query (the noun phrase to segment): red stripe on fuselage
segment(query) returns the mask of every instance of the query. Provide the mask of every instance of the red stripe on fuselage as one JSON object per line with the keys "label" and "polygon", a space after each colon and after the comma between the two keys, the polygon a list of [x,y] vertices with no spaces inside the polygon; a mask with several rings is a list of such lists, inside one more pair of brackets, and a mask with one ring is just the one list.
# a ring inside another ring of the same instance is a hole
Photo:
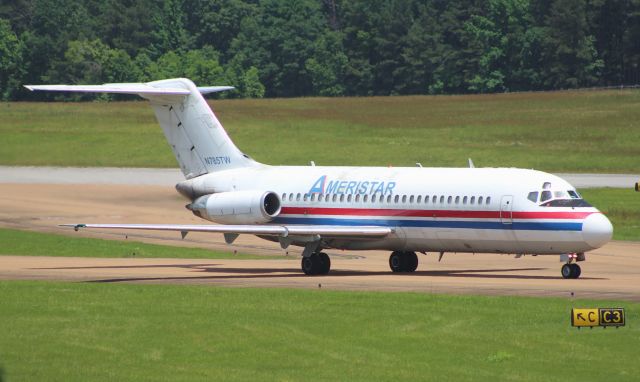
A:
{"label": "red stripe on fuselage", "polygon": [[[284,214],[307,215],[332,215],[355,216],[377,216],[400,217],[420,217],[443,218],[477,218],[500,219],[500,211],[469,211],[447,210],[419,210],[397,209],[369,209],[347,208],[304,207],[283,207],[281,213]],[[539,212],[533,212],[515,211],[511,213],[513,219],[582,219],[596,212],[563,212],[559,211]],[[503,211],[503,215],[509,213]]]}

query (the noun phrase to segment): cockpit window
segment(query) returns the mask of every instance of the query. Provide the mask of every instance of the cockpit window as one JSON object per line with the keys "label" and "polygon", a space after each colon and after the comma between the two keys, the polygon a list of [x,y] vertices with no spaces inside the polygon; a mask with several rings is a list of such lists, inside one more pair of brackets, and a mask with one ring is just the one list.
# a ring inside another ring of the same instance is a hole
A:
{"label": "cockpit window", "polygon": [[580,193],[579,195],[577,191],[569,190],[568,189],[568,193],[572,199],[581,199]]}
{"label": "cockpit window", "polygon": [[543,191],[541,194],[540,202],[544,202],[549,200],[552,199],[552,195],[551,191]]}
{"label": "cockpit window", "polygon": [[[539,192],[535,191],[529,192],[527,199],[535,203],[538,202],[541,207],[591,207],[591,205],[582,199],[581,195],[576,190],[569,190],[565,191],[561,190],[552,190],[550,181],[543,184],[543,190]],[[538,195],[540,195],[539,201],[538,199]]]}
{"label": "cockpit window", "polygon": [[553,194],[554,194],[554,198],[559,199],[564,199],[569,198],[568,194],[564,191],[554,191]]}
{"label": "cockpit window", "polygon": [[546,207],[593,207],[589,203],[582,199],[555,199],[557,200],[552,200],[541,205],[541,206]]}

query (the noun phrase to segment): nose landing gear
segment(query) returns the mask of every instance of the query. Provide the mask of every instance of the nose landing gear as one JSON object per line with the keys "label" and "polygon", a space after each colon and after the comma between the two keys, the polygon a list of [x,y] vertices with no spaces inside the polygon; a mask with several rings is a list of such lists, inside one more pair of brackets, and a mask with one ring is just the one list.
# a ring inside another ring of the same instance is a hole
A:
{"label": "nose landing gear", "polygon": [[579,265],[572,261],[584,261],[585,257],[583,253],[577,253],[575,254],[561,255],[561,260],[566,262],[561,269],[561,274],[564,279],[576,279],[580,277],[581,273],[581,269]]}
{"label": "nose landing gear", "polygon": [[581,273],[581,269],[579,265],[575,264],[571,263],[573,264],[564,264],[561,269],[561,273],[563,278],[568,279],[578,279]]}

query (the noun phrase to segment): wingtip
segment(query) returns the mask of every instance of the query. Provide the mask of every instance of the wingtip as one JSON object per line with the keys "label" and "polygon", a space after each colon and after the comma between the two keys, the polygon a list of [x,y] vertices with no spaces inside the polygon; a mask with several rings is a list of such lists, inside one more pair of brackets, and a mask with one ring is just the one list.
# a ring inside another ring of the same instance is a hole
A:
{"label": "wingtip", "polygon": [[81,228],[85,228],[86,226],[86,224],[60,224],[57,226],[64,227],[70,227],[74,229],[74,231],[78,231]]}
{"label": "wingtip", "polygon": [[226,91],[230,90],[234,90],[236,88],[233,86],[208,86],[206,87],[197,87],[198,91],[202,94],[210,94],[210,93]]}

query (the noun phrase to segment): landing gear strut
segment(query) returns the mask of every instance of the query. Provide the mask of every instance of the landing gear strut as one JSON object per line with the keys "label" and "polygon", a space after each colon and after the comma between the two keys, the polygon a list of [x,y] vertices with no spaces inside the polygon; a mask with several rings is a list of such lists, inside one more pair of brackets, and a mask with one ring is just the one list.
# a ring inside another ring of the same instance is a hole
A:
{"label": "landing gear strut", "polygon": [[330,270],[331,264],[329,256],[323,252],[316,252],[307,257],[303,257],[301,261],[301,267],[303,271],[306,275],[321,275],[328,274]]}
{"label": "landing gear strut", "polygon": [[562,277],[566,279],[578,279],[581,273],[581,269],[579,265],[574,263],[567,263],[562,266],[561,271]]}
{"label": "landing gear strut", "polygon": [[418,263],[418,258],[415,252],[403,251],[393,251],[389,258],[389,266],[393,272],[413,272],[417,269]]}

